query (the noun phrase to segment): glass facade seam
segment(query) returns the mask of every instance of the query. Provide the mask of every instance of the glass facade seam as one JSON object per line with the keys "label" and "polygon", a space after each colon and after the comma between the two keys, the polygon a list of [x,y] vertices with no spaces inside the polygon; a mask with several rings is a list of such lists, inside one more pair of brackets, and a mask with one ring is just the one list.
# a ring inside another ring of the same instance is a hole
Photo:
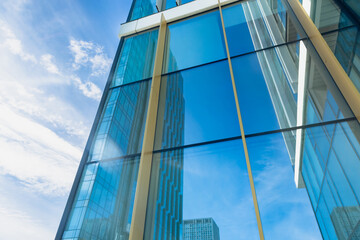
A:
{"label": "glass facade seam", "polygon": [[222,26],[224,37],[225,44],[229,67],[233,89],[234,97],[235,103],[236,101],[236,106],[239,124],[240,129],[242,137],[242,141],[243,145],[247,168],[252,195],[255,211],[257,221],[257,225],[260,239],[263,240],[264,236],[262,224],[259,209],[255,186],[250,162],[249,155],[245,138],[245,134],[244,127],[242,119],[241,114],[239,103],[237,90],[235,81],[234,76],[231,60],[229,49],[224,21],[223,17],[222,8],[220,4],[220,0],[218,0],[219,9]]}

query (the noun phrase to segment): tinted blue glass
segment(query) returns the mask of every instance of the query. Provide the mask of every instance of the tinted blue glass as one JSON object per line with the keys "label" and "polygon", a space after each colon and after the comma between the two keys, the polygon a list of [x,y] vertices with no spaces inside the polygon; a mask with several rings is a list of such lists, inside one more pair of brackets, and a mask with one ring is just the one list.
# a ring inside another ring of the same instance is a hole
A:
{"label": "tinted blue glass", "polygon": [[226,57],[225,47],[223,38],[223,34],[221,26],[220,16],[218,11],[214,11],[169,25],[167,33],[167,42],[164,55],[164,64],[163,71],[164,73],[186,68],[221,59]]}
{"label": "tinted blue glass", "polygon": [[233,56],[249,52],[284,43],[289,41],[293,41],[305,36],[304,32],[299,32],[295,26],[299,26],[296,20],[289,15],[281,0],[274,1],[258,0],[249,0],[233,6],[227,7],[223,9],[224,20],[227,36],[230,54]]}
{"label": "tinted blue glass", "polygon": [[169,9],[177,6],[176,1],[177,0],[166,0],[166,9]]}
{"label": "tinted blue glass", "polygon": [[121,85],[152,77],[153,67],[158,35],[158,30],[155,30],[148,32],[124,39],[121,52],[119,56],[112,83],[112,87]]}
{"label": "tinted blue glass", "polygon": [[[298,43],[290,44],[233,58],[232,61],[239,103],[244,125],[245,134],[255,133],[278,129],[282,129],[299,125],[297,121],[298,108],[302,109],[301,114],[306,117],[302,125],[329,121],[346,117],[353,117],[352,113],[328,72],[308,42],[301,46],[306,52],[306,58],[301,58],[296,51]],[[299,84],[300,81],[304,82],[305,87],[303,91],[304,95],[304,103],[299,106],[297,97]],[[305,61],[305,67],[299,68],[299,61]],[[304,70],[305,75],[301,74]],[[346,115],[340,115],[341,112]],[[286,140],[290,141],[291,137]],[[287,145],[293,144],[289,142]],[[336,113],[333,111],[337,109]]]}
{"label": "tinted blue glass", "polygon": [[236,82],[236,84],[240,106],[245,132],[246,133],[262,132],[267,130],[278,129],[279,127],[274,109],[265,80],[262,73],[258,58],[256,54],[249,54],[232,60]]}
{"label": "tinted blue glass", "polygon": [[319,202],[318,207],[318,211],[320,212],[324,226],[324,230],[325,230],[330,240],[331,239],[337,239],[334,227],[333,228],[330,216],[330,212],[328,212],[332,209],[329,209],[326,202],[325,201],[323,196],[321,196]]}
{"label": "tinted blue glass", "polygon": [[155,149],[168,148],[230,137],[239,136],[240,133],[232,87],[228,69],[228,61],[223,61],[196,68],[175,73],[162,77],[162,81],[161,85],[155,142]]}
{"label": "tinted blue glass", "polygon": [[134,1],[133,6],[130,13],[129,12],[130,17],[130,21],[144,17],[152,14],[157,12],[156,5],[156,0],[132,0]]}
{"label": "tinted blue glass", "polygon": [[[241,140],[237,140],[196,147],[156,153],[153,157],[149,197],[148,202],[145,239],[244,239],[259,239],[254,209]],[[204,237],[203,229],[199,229],[192,224],[193,232],[189,231],[190,226],[185,223],[191,220],[204,218],[212,218],[218,227],[220,238]],[[194,236],[195,228],[197,228],[197,238]]]}
{"label": "tinted blue glass", "polygon": [[89,155],[88,161],[95,161],[122,156],[130,154],[139,153],[141,149],[144,130],[151,80],[140,82],[109,90],[108,98],[104,106],[103,112],[94,139]]}
{"label": "tinted blue glass", "polygon": [[360,200],[360,183],[359,179],[360,167],[360,145],[358,139],[360,135],[360,130],[359,126],[355,121],[350,123],[342,123],[336,126],[334,135],[333,140],[333,148],[336,155],[343,170],[358,201]]}
{"label": "tinted blue glass", "polygon": [[343,1],[347,6],[350,9],[356,14],[359,19],[360,17],[360,6],[357,0],[343,0]]}
{"label": "tinted blue glass", "polygon": [[[322,221],[320,225],[323,235],[328,239],[348,239],[351,235],[356,236],[358,230],[356,225],[360,220],[360,211],[358,193],[359,186],[358,181],[360,161],[359,155],[360,147],[359,141],[360,131],[360,127],[357,121],[346,122],[310,128],[306,129],[306,136],[304,141],[303,154],[302,171],[304,178],[314,210],[321,214]],[[329,135],[328,129],[332,129],[334,135]],[[324,169],[326,170],[323,175]]]}
{"label": "tinted blue glass", "polygon": [[310,12],[311,12],[310,16],[313,21],[320,32],[322,33],[338,29],[345,27],[354,25],[352,21],[349,18],[346,13],[344,13],[337,3],[333,0],[323,0],[321,3],[315,0],[310,0]]}
{"label": "tinted blue glass", "polygon": [[139,162],[139,157],[118,160],[99,163],[93,163],[86,166],[84,174],[81,181],[80,188],[77,193],[67,225],[66,230],[63,235],[63,239],[75,238],[80,239],[128,239],[130,227],[133,204],[135,193]]}
{"label": "tinted blue glass", "polygon": [[339,30],[339,31],[327,34],[324,35],[324,38],[327,42],[330,48],[334,53],[336,57],[358,90],[360,91],[360,39],[359,35],[360,35],[358,27],[351,27],[353,28]]}
{"label": "tinted blue glass", "polygon": [[[285,145],[286,141],[281,133],[246,138],[255,186],[265,239],[321,239],[321,235],[316,223],[316,220],[313,212],[305,189],[297,189],[294,182],[294,175],[289,154]],[[296,237],[293,236],[296,231]]]}

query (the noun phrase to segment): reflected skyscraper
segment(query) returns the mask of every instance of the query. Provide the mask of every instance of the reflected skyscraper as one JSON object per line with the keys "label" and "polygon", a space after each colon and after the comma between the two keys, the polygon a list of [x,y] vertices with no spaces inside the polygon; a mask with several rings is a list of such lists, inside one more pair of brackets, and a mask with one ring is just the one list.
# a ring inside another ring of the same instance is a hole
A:
{"label": "reflected skyscraper", "polygon": [[[120,32],[121,40],[86,148],[55,239],[154,239],[193,239],[192,233],[204,240],[203,232],[215,239],[255,238],[288,239],[287,231],[278,231],[288,227],[279,225],[294,216],[289,213],[303,213],[312,208],[314,213],[298,223],[317,231],[315,217],[323,239],[357,239],[359,234],[360,172],[360,70],[359,10],[348,0],[288,0],[206,1],[134,0],[126,23],[122,25]],[[312,226],[305,225],[313,221]]]}
{"label": "reflected skyscraper", "polygon": [[354,206],[352,207],[338,207],[334,208],[331,214],[331,219],[335,229],[337,235],[339,239],[351,239],[351,240],[360,238],[360,207],[358,206]]}
{"label": "reflected skyscraper", "polygon": [[205,218],[201,219],[192,219],[184,220],[183,227],[183,239],[186,240],[195,240],[199,239],[206,240],[220,240],[219,229],[217,225],[213,219],[211,218]]}

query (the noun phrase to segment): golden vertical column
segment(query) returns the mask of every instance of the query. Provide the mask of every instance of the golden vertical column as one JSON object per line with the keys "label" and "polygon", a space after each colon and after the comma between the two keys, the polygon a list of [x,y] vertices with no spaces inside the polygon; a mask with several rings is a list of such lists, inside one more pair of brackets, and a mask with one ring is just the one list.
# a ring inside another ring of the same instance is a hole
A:
{"label": "golden vertical column", "polygon": [[138,174],[137,184],[133,209],[132,216],[129,240],[141,240],[143,239],[145,224],[149,186],[152,162],[156,123],[160,89],[161,78],[163,57],[166,32],[166,22],[162,13],[161,18],[156,53],[149,100],[142,149]]}
{"label": "golden vertical column", "polygon": [[240,128],[242,139],[243,147],[245,155],[246,162],[249,179],[252,195],[255,211],[257,222],[260,239],[263,240],[264,238],[263,230],[262,225],[258,204],[255,187],[252,173],[250,161],[246,142],[245,137],[244,128],[241,115],[236,86],[233,71],[229,49],[227,41],[227,37],[225,28],[224,23],[221,4],[220,5],[220,0],[218,0],[219,9],[223,32],[227,56],[231,78],[235,101],[237,112]]}
{"label": "golden vertical column", "polygon": [[346,100],[357,119],[360,123],[360,94],[351,80],[333,53],[317,28],[303,7],[298,0],[287,0],[289,4],[309,38],[320,57],[324,63],[327,69]]}

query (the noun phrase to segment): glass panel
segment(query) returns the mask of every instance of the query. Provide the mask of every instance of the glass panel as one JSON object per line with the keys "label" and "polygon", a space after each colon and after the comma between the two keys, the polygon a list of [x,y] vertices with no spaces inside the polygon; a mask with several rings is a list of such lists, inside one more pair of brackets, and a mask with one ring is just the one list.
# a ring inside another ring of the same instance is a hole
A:
{"label": "glass panel", "polygon": [[151,82],[150,80],[128,85],[110,90],[103,111],[93,142],[91,149],[89,153],[88,161],[95,161],[123,156],[125,155],[139,153],[141,150],[145,124],[149,94]]}
{"label": "glass panel", "polygon": [[289,13],[284,3],[280,0],[251,0],[232,6],[223,9],[224,20],[228,41],[230,53],[233,56],[261,49],[291,41],[292,41],[305,37],[305,34],[301,28],[297,21],[293,21],[294,17]]}
{"label": "glass panel", "polygon": [[223,61],[196,68],[175,73],[162,77],[155,141],[155,149],[167,148],[236,136],[240,136],[240,130],[236,110],[232,86],[230,78],[228,62]]}
{"label": "glass panel", "polygon": [[85,171],[80,183],[80,187],[75,198],[69,218],[64,232],[63,239],[114,239],[128,239],[132,215],[132,211],[135,194],[139,163],[139,157],[133,157],[119,160],[88,164],[85,168]]}
{"label": "glass panel", "polygon": [[[305,189],[297,189],[294,182],[294,175],[291,163],[290,156],[287,151],[285,137],[280,133],[246,138],[258,201],[261,216],[265,239],[322,239]],[[296,233],[296,238],[293,234]]]}
{"label": "glass panel", "polygon": [[[306,135],[303,147],[303,158],[302,171],[306,186],[309,191],[309,195],[313,204],[314,210],[321,213],[322,223],[320,226],[326,239],[352,239],[356,239],[358,228],[357,224],[360,222],[359,191],[360,188],[358,178],[360,170],[360,128],[359,123],[356,121],[345,122],[323,126],[314,127],[306,129]],[[310,170],[313,172],[313,178],[311,175]],[[355,238],[349,236],[356,236]]]}
{"label": "glass panel", "polygon": [[325,40],[328,44],[330,48],[334,53],[336,57],[358,90],[360,91],[360,30],[356,27],[351,27],[353,28],[345,29],[326,34],[323,36]]}
{"label": "glass panel", "polygon": [[208,13],[168,25],[167,38],[167,43],[165,48],[163,72],[166,73],[206,63],[225,58],[226,56],[222,27],[221,26],[220,15],[218,11]]}
{"label": "glass panel", "polygon": [[129,13],[129,19],[130,21],[138,19],[152,14],[157,12],[156,5],[156,0],[134,0],[132,8]]}
{"label": "glass panel", "polygon": [[182,239],[186,240],[193,239],[259,239],[258,232],[252,198],[241,140],[231,141],[197,147],[173,150],[154,154],[153,159],[146,222],[145,239]]}
{"label": "glass panel", "polygon": [[154,30],[131,37],[125,38],[123,43],[122,48],[117,64],[114,74],[114,76],[111,87],[113,87],[141,80],[152,77],[153,67],[157,44],[158,30]]}
{"label": "glass panel", "polygon": [[313,21],[320,32],[323,33],[346,27],[354,25],[353,23],[345,13],[341,10],[336,1],[332,0],[324,0],[320,1],[316,0],[306,0],[309,7],[310,16]]}
{"label": "glass panel", "polygon": [[359,19],[360,17],[360,6],[357,0],[342,0],[342,1],[348,8],[350,10],[354,12]]}
{"label": "glass panel", "polygon": [[[243,120],[245,133],[248,134],[297,126],[302,123],[297,120],[299,112],[305,117],[302,125],[311,124],[349,117],[354,117],[331,77],[316,53],[314,52],[310,43],[301,41],[296,43],[286,45],[238,57],[232,59],[236,84],[241,112]],[[304,103],[298,103],[299,88],[304,95]],[[288,146],[294,146],[289,141]],[[286,140],[290,141],[291,137]]]}

